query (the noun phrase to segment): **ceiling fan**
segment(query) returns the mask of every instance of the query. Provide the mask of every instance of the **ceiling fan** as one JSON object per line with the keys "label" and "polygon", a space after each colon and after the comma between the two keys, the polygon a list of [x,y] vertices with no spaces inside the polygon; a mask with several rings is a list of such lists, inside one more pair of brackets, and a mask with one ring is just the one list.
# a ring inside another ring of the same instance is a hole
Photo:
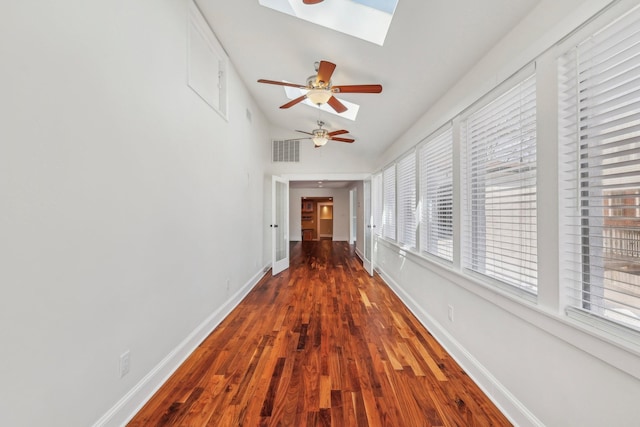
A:
{"label": "ceiling fan", "polygon": [[327,103],[338,113],[342,113],[348,109],[332,94],[339,93],[380,93],[382,90],[382,86],[378,84],[360,85],[343,85],[333,86],[331,80],[336,65],[325,60],[315,63],[316,74],[309,77],[305,85],[263,79],[259,79],[258,82],[263,83],[297,88],[307,90],[307,93],[279,107],[282,108],[289,108],[308,98],[313,104],[322,104]]}
{"label": "ceiling fan", "polygon": [[346,130],[339,130],[330,132],[322,127],[326,124],[320,120],[316,123],[318,124],[318,128],[310,132],[298,130],[295,131],[309,135],[311,137],[296,138],[288,140],[291,141],[307,139],[311,139],[314,143],[314,146],[317,148],[322,146],[326,144],[329,140],[341,142],[351,143],[356,140],[350,138],[346,138],[336,137],[338,135],[342,135],[350,132]]}

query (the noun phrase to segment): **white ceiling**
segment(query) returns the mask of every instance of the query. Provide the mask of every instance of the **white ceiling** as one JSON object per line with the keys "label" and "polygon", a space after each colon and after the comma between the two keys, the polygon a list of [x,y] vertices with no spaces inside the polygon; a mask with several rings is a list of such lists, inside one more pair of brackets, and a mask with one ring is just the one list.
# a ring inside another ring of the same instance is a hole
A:
{"label": "white ceiling", "polygon": [[[278,107],[288,101],[281,87],[257,83],[260,78],[305,84],[307,77],[314,74],[314,62],[324,59],[337,64],[332,80],[334,85],[367,84],[380,83],[383,87],[382,94],[342,94],[342,98],[361,105],[356,122],[323,113],[322,117],[328,130],[347,129],[356,142],[348,146],[354,155],[378,156],[399,137],[475,64],[481,57],[537,4],[538,0],[400,0],[383,47],[296,18],[259,5],[257,0],[196,0],[244,83],[273,127],[273,138],[300,137],[293,130],[298,129],[309,131],[317,127],[318,110],[301,104],[284,111]],[[352,0],[324,0],[330,2]]]}

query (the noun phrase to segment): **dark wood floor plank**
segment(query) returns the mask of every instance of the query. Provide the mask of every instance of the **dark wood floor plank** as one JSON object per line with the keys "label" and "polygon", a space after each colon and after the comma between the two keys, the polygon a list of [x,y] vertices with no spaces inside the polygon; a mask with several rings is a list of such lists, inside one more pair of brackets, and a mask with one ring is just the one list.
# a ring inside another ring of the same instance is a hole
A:
{"label": "dark wood floor plank", "polygon": [[369,277],[354,252],[354,247],[343,242],[305,241],[291,245],[291,267],[276,276],[266,275],[195,351],[131,421],[129,426],[390,426],[507,426],[509,422],[377,275]]}

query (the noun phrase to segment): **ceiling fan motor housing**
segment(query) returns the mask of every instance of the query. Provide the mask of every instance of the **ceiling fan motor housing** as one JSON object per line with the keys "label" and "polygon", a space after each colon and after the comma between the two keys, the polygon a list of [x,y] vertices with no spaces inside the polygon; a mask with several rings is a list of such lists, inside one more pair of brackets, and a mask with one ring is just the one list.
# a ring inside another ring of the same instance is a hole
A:
{"label": "ceiling fan motor housing", "polygon": [[327,82],[321,81],[318,80],[316,75],[313,75],[308,77],[306,82],[308,88],[319,89],[325,89],[329,90],[332,86],[332,81]]}

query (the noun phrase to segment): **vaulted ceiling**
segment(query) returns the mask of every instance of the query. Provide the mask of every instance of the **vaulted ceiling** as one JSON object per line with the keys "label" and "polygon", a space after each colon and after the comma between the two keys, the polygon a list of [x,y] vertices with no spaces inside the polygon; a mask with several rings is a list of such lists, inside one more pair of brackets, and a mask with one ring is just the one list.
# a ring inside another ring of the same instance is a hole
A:
{"label": "vaulted ceiling", "polygon": [[[337,64],[332,81],[341,85],[378,83],[383,85],[382,94],[342,94],[342,99],[360,104],[356,122],[322,112],[321,117],[329,130],[347,129],[356,141],[348,147],[356,155],[378,156],[399,137],[475,64],[494,44],[508,33],[540,0],[399,0],[384,45],[380,46],[261,6],[257,0],[196,0],[244,83],[273,127],[274,137],[285,138],[300,137],[294,129],[314,130],[319,114],[317,108],[299,104],[289,109],[279,109],[287,100],[282,87],[257,83],[260,78],[305,84],[307,77],[314,74],[314,61],[327,60]],[[318,5],[304,6],[312,9],[331,2],[349,2],[353,0],[326,0]],[[353,16],[354,23],[359,16]]]}

